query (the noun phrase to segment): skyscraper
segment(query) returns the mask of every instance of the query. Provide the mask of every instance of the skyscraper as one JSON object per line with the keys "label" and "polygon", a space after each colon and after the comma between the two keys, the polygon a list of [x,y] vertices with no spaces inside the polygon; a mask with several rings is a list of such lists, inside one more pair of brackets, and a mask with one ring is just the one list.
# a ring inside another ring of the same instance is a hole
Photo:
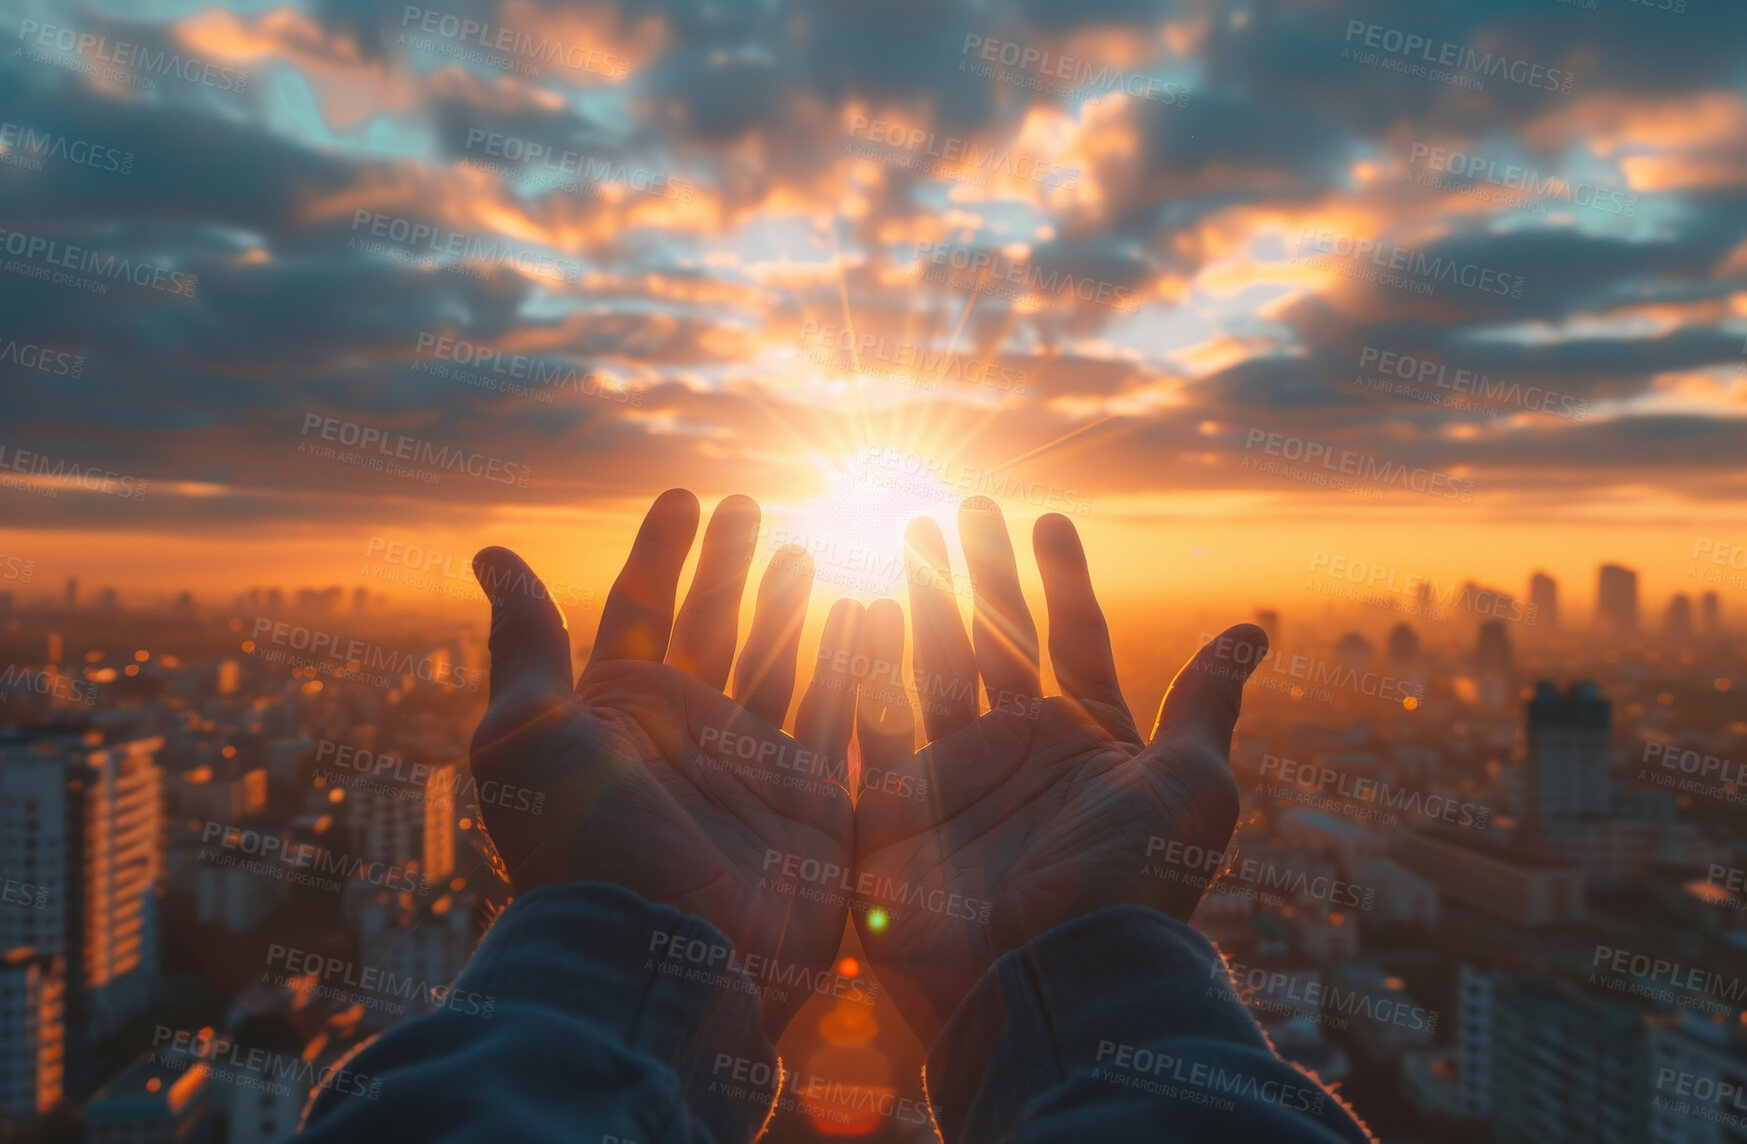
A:
{"label": "skyscraper", "polygon": [[1389,632],[1387,641],[1388,657],[1391,668],[1399,670],[1409,670],[1417,664],[1420,642],[1412,627],[1403,621],[1394,626]]}
{"label": "skyscraper", "polygon": [[1637,1144],[1647,1138],[1650,1076],[1644,1017],[1633,1008],[1587,993],[1567,982],[1534,977],[1502,989],[1493,1013],[1492,1110],[1493,1138],[1501,1144]]}
{"label": "skyscraper", "polygon": [[1512,646],[1503,620],[1489,620],[1482,623],[1478,630],[1476,653],[1476,669],[1482,705],[1489,707],[1503,706],[1509,696],[1512,671]]}
{"label": "skyscraper", "polygon": [[1558,628],[1558,608],[1557,581],[1552,577],[1538,570],[1530,579],[1530,602],[1537,625],[1550,630]]}
{"label": "skyscraper", "polygon": [[1597,623],[1605,632],[1618,636],[1634,634],[1637,629],[1637,575],[1635,571],[1616,564],[1605,564],[1600,567],[1598,581]]}
{"label": "skyscraper", "polygon": [[148,1007],[159,964],[158,893],[165,873],[162,846],[162,775],[154,760],[163,740],[152,738],[101,746],[91,734],[0,745],[0,868],[18,872],[43,890],[42,908],[0,910],[0,950],[23,945],[66,959],[68,1039],[76,1046],[109,1035]]}
{"label": "skyscraper", "polygon": [[1552,832],[1564,821],[1608,814],[1612,803],[1608,748],[1611,735],[1611,707],[1593,683],[1577,683],[1562,695],[1554,684],[1546,680],[1537,684],[1535,696],[1527,703],[1525,824],[1535,833]]}
{"label": "skyscraper", "polygon": [[1713,591],[1707,591],[1702,598],[1701,614],[1702,620],[1702,633],[1708,636],[1720,635],[1722,631],[1720,613],[1720,605],[1717,593]]}
{"label": "skyscraper", "polygon": [[1693,619],[1691,601],[1685,593],[1677,593],[1670,601],[1665,615],[1664,633],[1668,638],[1677,640],[1688,639],[1693,635]]}
{"label": "skyscraper", "polygon": [[0,1135],[49,1115],[59,1106],[63,1098],[65,965],[58,955],[40,954],[28,947],[18,947],[0,955]]}

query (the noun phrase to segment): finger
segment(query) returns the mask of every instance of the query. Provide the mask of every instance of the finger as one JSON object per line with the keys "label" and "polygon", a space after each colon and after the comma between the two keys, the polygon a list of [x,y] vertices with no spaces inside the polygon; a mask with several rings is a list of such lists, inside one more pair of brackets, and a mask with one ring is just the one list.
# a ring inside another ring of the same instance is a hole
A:
{"label": "finger", "polygon": [[959,526],[975,600],[973,638],[976,660],[991,710],[1015,708],[1041,696],[1039,643],[1035,625],[1020,589],[1014,553],[1000,509],[991,498],[978,496],[967,499],[960,507]]}
{"label": "finger", "polygon": [[491,623],[488,641],[490,664],[490,699],[495,703],[504,695],[533,699],[552,694],[567,695],[571,686],[569,639],[563,617],[541,581],[517,554],[500,546],[482,549],[473,560],[473,573],[491,602]]}
{"label": "finger", "polygon": [[1120,690],[1107,622],[1094,593],[1083,548],[1073,523],[1060,514],[1048,514],[1039,518],[1034,529],[1034,549],[1042,580],[1048,617],[1050,663],[1064,695],[1080,706],[1115,738],[1139,745],[1143,742]]}
{"label": "finger", "polygon": [[931,518],[918,517],[906,528],[906,564],[915,641],[914,673],[928,739],[942,738],[977,718],[976,660],[958,609],[950,563],[939,527]]}
{"label": "finger", "polygon": [[735,698],[743,707],[781,729],[792,698],[801,630],[813,583],[813,560],[800,545],[785,545],[773,557],[761,581],[751,629],[735,670]]}
{"label": "finger", "polygon": [[590,662],[632,659],[660,662],[665,654],[672,625],[673,605],[679,576],[697,529],[700,508],[694,495],[685,489],[670,489],[655,500],[641,526],[626,563],[605,601]]}
{"label": "finger", "polygon": [[1255,624],[1242,624],[1230,628],[1200,649],[1176,675],[1162,703],[1152,737],[1154,742],[1168,738],[1187,737],[1217,750],[1222,757],[1228,757],[1232,734],[1241,709],[1242,688],[1268,651],[1267,635]]}
{"label": "finger", "polygon": [[[840,598],[832,607],[822,635],[812,679],[797,712],[795,738],[833,767],[846,761],[855,723],[857,692],[855,670],[865,613],[858,601]],[[847,788],[851,778],[844,767],[841,780]]]}
{"label": "finger", "polygon": [[749,497],[737,495],[726,498],[718,505],[705,532],[696,572],[673,626],[665,661],[718,689],[725,689],[737,644],[739,612],[746,579],[755,548],[761,516],[758,505]]}
{"label": "finger", "polygon": [[902,667],[904,648],[904,617],[896,601],[880,598],[868,607],[862,629],[861,647],[870,667],[860,682],[856,712],[856,732],[864,776],[891,774],[914,753],[915,721],[905,687]]}

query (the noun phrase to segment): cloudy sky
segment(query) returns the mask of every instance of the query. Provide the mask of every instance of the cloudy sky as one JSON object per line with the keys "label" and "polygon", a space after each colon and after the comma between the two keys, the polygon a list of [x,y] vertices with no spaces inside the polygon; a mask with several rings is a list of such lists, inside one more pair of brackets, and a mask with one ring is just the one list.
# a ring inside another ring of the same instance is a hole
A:
{"label": "cloudy sky", "polygon": [[347,582],[392,542],[465,558],[486,542],[518,545],[547,575],[605,587],[648,498],[678,484],[710,501],[743,490],[766,504],[770,546],[797,539],[821,552],[823,591],[875,594],[904,519],[993,494],[1019,529],[1050,509],[1073,514],[1111,595],[1287,601],[1317,551],[1517,589],[1543,566],[1582,604],[1605,558],[1642,567],[1650,603],[1686,589],[1696,544],[1747,544],[1747,9],[1726,0],[1464,0],[1212,3],[1195,0],[479,2],[23,3],[9,5],[0,65],[0,535],[51,584],[72,573],[134,593]]}

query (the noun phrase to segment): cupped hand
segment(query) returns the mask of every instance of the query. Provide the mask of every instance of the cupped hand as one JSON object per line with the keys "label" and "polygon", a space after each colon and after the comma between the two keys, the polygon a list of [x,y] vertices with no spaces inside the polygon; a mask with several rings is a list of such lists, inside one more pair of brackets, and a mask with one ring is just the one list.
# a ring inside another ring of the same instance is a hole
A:
{"label": "cupped hand", "polygon": [[[475,557],[475,572],[491,601],[491,701],[472,741],[472,766],[480,789],[518,794],[480,799],[483,822],[517,893],[577,880],[616,883],[650,900],[703,918],[731,938],[740,962],[814,976],[832,964],[844,929],[846,906],[839,896],[779,892],[770,871],[801,868],[848,870],[853,821],[845,765],[854,719],[855,686],[828,669],[818,673],[801,705],[793,738],[781,730],[793,694],[799,640],[813,581],[812,560],[796,547],[778,551],[762,579],[749,636],[735,664],[741,598],[759,533],[760,512],[754,501],[737,495],[720,502],[706,531],[694,579],[677,617],[673,613],[678,580],[700,521],[698,501],[686,490],[670,490],[654,502],[604,606],[590,661],[572,688],[568,631],[541,581],[508,549],[488,548]],[[828,619],[821,654],[853,646],[862,609],[842,600]],[[765,999],[764,1026],[773,1041],[811,993],[793,989]],[[733,699],[724,694],[733,669]]]}
{"label": "cupped hand", "polygon": [[[855,917],[866,952],[888,994],[926,1045],[994,960],[1052,928],[1104,907],[1134,903],[1187,921],[1202,894],[1209,871],[1199,867],[1178,879],[1158,876],[1158,853],[1172,842],[1222,853],[1236,825],[1239,792],[1228,763],[1244,680],[1267,646],[1261,629],[1242,624],[1207,645],[1175,676],[1149,740],[1142,738],[1119,690],[1107,627],[1074,525],[1059,514],[1040,517],[1033,538],[1048,610],[1050,658],[1062,695],[1042,696],[1038,632],[1020,590],[1014,554],[1000,510],[985,497],[964,503],[958,518],[974,596],[973,641],[960,618],[944,541],[934,521],[919,518],[907,532],[916,685],[928,744],[914,755],[909,703],[863,688],[857,734],[867,781],[855,807],[858,888],[885,913],[879,918],[858,907]],[[878,663],[900,663],[905,641],[898,609],[874,605],[863,637]],[[978,677],[991,709],[979,717]]]}

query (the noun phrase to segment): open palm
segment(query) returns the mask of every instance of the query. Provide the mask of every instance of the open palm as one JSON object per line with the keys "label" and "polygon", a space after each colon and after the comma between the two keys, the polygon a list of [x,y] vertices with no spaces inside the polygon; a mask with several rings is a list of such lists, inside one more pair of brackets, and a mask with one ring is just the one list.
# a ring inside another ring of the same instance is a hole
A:
{"label": "open palm", "polygon": [[[1063,695],[1042,697],[1037,630],[1021,594],[1005,523],[992,501],[974,497],[961,510],[960,526],[975,596],[974,645],[960,621],[943,539],[933,521],[914,521],[909,533],[916,680],[929,744],[913,756],[908,702],[871,703],[864,689],[858,731],[864,765],[871,775],[855,808],[859,886],[886,914],[880,929],[856,912],[864,946],[886,990],[927,1044],[987,968],[1001,955],[1063,923],[1108,906],[1134,903],[1187,920],[1201,896],[1206,870],[1198,866],[1174,880],[1155,875],[1154,851],[1171,842],[1218,854],[1235,828],[1239,794],[1227,761],[1244,679],[1267,645],[1259,628],[1241,625],[1207,646],[1176,676],[1149,742],[1142,739],[1119,691],[1105,620],[1094,596],[1077,533],[1064,516],[1041,517],[1033,537],[1049,610],[1050,656]],[[864,636],[880,662],[898,663],[904,646],[901,616],[875,605]],[[979,717],[976,684],[979,676],[991,710]]]}
{"label": "open palm", "polygon": [[[711,923],[732,940],[737,957],[817,975],[835,958],[847,910],[840,899],[775,892],[768,870],[785,865],[847,870],[851,860],[851,806],[842,771],[853,725],[854,685],[820,671],[802,702],[794,738],[780,730],[793,693],[799,637],[812,583],[812,561],[798,549],[780,551],[763,578],[748,641],[734,668],[739,607],[758,532],[760,510],[744,496],[725,499],[710,521],[691,588],[676,620],[673,610],[678,578],[696,532],[700,510],[690,493],[675,489],[655,501],[604,607],[590,662],[572,690],[568,632],[542,584],[519,558],[505,549],[486,549],[474,565],[493,606],[491,704],[474,737],[472,759],[486,827],[517,892],[574,881],[608,882]],[[852,646],[860,606],[841,601],[826,625],[824,648]],[[766,995],[764,1023],[773,1040],[810,994]],[[726,970],[725,952],[704,962],[707,969]],[[733,666],[735,699],[723,693]]]}

